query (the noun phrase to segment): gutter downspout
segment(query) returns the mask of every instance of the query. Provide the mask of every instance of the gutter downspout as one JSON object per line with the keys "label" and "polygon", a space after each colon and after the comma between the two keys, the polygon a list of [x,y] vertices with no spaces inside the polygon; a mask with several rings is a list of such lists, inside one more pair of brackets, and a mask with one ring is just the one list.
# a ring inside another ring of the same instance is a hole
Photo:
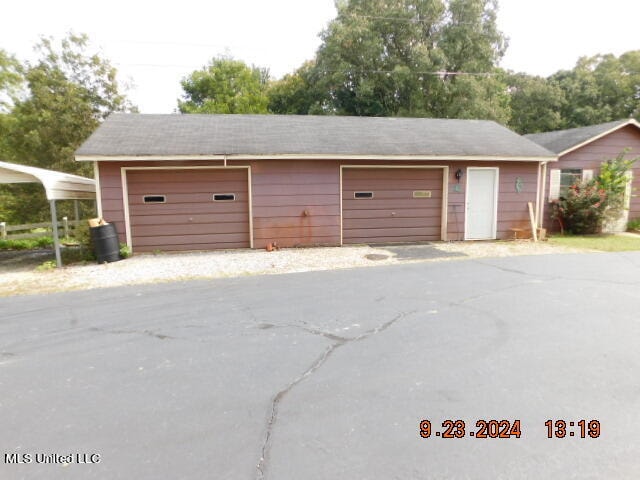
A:
{"label": "gutter downspout", "polygon": [[545,208],[546,188],[547,170],[547,166],[548,162],[544,162],[541,164],[542,170],[541,181],[542,183],[540,192],[541,192],[539,203],[539,208],[538,227],[543,229]]}

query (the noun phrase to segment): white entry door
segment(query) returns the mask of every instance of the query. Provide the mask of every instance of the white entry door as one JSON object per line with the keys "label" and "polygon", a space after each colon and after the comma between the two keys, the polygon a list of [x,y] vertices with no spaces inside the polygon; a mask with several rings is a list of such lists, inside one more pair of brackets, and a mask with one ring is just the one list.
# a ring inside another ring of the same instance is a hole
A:
{"label": "white entry door", "polygon": [[465,225],[465,239],[470,240],[496,239],[497,223],[498,178],[499,172],[499,168],[473,168],[469,167],[467,171],[466,206]]}

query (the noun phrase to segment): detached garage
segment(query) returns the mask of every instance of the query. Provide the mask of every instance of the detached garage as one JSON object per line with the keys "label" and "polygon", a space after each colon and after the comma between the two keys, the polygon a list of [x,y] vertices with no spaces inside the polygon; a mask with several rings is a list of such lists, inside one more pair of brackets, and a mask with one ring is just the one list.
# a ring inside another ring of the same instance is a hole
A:
{"label": "detached garage", "polygon": [[117,226],[121,239],[135,252],[223,249],[230,248],[263,248],[273,241],[282,247],[512,238],[514,229],[531,229],[528,203],[533,203],[538,223],[542,191],[541,169],[558,159],[554,153],[491,121],[360,117],[265,115],[161,115],[115,114],[110,116],[76,153],[76,160],[94,162],[100,215]]}

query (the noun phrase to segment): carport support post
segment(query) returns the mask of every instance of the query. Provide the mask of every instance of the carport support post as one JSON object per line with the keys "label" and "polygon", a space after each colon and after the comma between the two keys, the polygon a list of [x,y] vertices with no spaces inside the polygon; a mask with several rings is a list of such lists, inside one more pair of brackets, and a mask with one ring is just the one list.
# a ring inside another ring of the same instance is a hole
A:
{"label": "carport support post", "polygon": [[58,268],[62,267],[61,255],[60,250],[60,243],[58,233],[58,228],[56,207],[55,200],[50,200],[50,206],[52,221],[52,227],[54,246],[56,259],[56,263]]}
{"label": "carport support post", "polygon": [[78,240],[78,234],[80,215],[79,200],[75,199],[74,202],[74,209],[75,221],[73,231],[73,237]]}

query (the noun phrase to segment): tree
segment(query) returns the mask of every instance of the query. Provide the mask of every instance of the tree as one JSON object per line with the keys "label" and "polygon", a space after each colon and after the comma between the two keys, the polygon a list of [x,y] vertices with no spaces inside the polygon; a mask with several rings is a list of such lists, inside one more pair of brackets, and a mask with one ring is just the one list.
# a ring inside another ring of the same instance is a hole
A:
{"label": "tree", "polygon": [[325,113],[376,116],[457,116],[462,112],[468,117],[506,119],[504,86],[492,76],[496,62],[502,57],[505,47],[504,36],[497,30],[495,18],[497,7],[493,0],[394,0],[345,0],[337,4],[338,14],[321,36],[322,42],[317,54],[315,72],[311,77],[324,99],[319,103]]}
{"label": "tree", "polygon": [[550,77],[550,82],[555,83],[562,89],[566,98],[566,102],[561,112],[566,128],[579,127],[616,120],[623,118],[636,117],[640,115],[640,50],[625,53],[618,58],[613,55],[598,55],[591,57],[583,57],[579,59],[574,69],[567,71],[560,71]]}
{"label": "tree", "polygon": [[564,92],[557,83],[551,82],[544,78],[522,74],[510,74],[507,81],[509,85],[511,116],[507,126],[522,134],[543,132],[561,129],[564,125],[562,111],[566,105],[566,100]]}
{"label": "tree", "polygon": [[307,114],[322,113],[322,93],[318,91],[312,77],[314,72],[315,64],[313,61],[306,62],[292,74],[285,75],[282,79],[271,82],[268,87],[267,94],[269,101],[268,108],[269,112],[277,114]]}
{"label": "tree", "polygon": [[12,98],[14,98],[22,85],[24,79],[21,64],[16,60],[14,56],[10,55],[5,51],[0,48],[0,114],[5,113],[10,108]]}
{"label": "tree", "polygon": [[269,101],[266,92],[266,88],[268,81],[268,71],[255,67],[249,67],[243,62],[227,57],[219,57],[211,60],[208,66],[193,72],[181,82],[184,93],[183,100],[178,100],[179,110],[183,113],[222,113],[229,114],[252,113],[266,113]]}
{"label": "tree", "polygon": [[[23,66],[25,91],[19,95],[14,95],[10,112],[3,116],[0,126],[0,138],[4,139],[2,144],[3,156],[9,161],[93,177],[92,165],[74,161],[74,152],[110,112],[134,110],[120,90],[115,68],[105,59],[96,54],[88,53],[88,36],[70,34],[58,44],[52,38],[42,38],[36,47],[40,58],[34,63],[28,63]],[[6,221],[20,222],[37,221],[47,216],[47,208],[41,186],[24,185],[8,185],[2,187],[2,205],[0,213]]]}

